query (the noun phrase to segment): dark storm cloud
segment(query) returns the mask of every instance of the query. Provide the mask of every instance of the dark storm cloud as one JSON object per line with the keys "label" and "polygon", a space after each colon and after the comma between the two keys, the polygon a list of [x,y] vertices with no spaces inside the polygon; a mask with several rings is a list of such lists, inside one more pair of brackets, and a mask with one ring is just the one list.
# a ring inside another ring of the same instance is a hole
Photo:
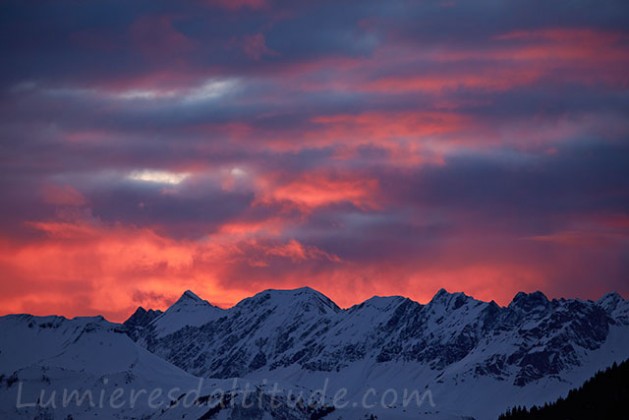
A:
{"label": "dark storm cloud", "polygon": [[629,149],[626,144],[600,144],[589,142],[565,147],[552,155],[524,157],[497,153],[487,156],[464,155],[450,157],[444,166],[430,166],[415,170],[397,171],[383,170],[380,175],[382,209],[375,211],[361,211],[350,206],[331,206],[314,213],[307,224],[297,231],[300,238],[347,259],[364,263],[379,261],[385,263],[414,261],[419,264],[429,264],[441,248],[454,241],[472,243],[475,236],[480,242],[473,246],[481,255],[483,246],[499,254],[504,247],[525,247],[535,254],[549,245],[541,243],[523,243],[523,238],[548,235],[561,230],[584,229],[605,235],[614,229],[604,225],[589,226],[587,220],[595,214],[604,222],[605,217],[624,213],[629,206],[629,171],[626,164]]}
{"label": "dark storm cloud", "polygon": [[471,45],[485,42],[491,36],[523,29],[536,29],[554,27],[590,27],[608,30],[624,31],[629,23],[629,6],[621,0],[608,1],[603,4],[594,0],[583,0],[567,3],[555,2],[519,0],[507,2],[496,0],[484,0],[475,2],[434,0],[436,1],[416,2],[408,7],[391,7],[391,16],[386,16],[382,19],[389,28],[394,28],[394,35],[397,39],[411,42],[444,44],[454,42],[460,45]]}
{"label": "dark storm cloud", "polygon": [[543,221],[547,226],[560,223],[560,219],[574,213],[623,212],[629,205],[629,170],[626,164],[629,148],[626,142],[607,144],[590,141],[565,146],[548,155],[519,155],[512,152],[493,153],[486,156],[462,155],[450,157],[444,166],[429,166],[410,173],[398,173],[391,178],[384,178],[385,192],[396,203],[412,203],[421,208],[437,209],[444,212],[458,214],[462,212],[482,218],[486,223],[513,223],[512,228],[516,229],[520,223],[526,226],[530,221]]}
{"label": "dark storm cloud", "polygon": [[94,216],[107,223],[123,222],[137,226],[155,228],[162,233],[178,238],[184,237],[198,239],[216,231],[219,226],[228,221],[241,218],[247,211],[253,199],[252,192],[226,192],[214,187],[209,188],[198,185],[191,191],[185,188],[174,194],[169,194],[162,186],[138,185],[128,182],[107,190],[93,189],[87,197],[93,209]]}
{"label": "dark storm cloud", "polygon": [[[82,84],[93,82],[108,83],[120,78],[139,77],[148,72],[178,69],[207,75],[219,71],[249,74],[258,71],[272,71],[286,64],[329,57],[348,57],[369,55],[386,40],[405,40],[426,47],[455,41],[459,45],[484,43],[492,36],[516,30],[561,27],[589,27],[621,32],[629,23],[626,1],[612,1],[603,3],[591,1],[562,3],[520,1],[510,2],[384,2],[374,1],[272,2],[270,7],[254,10],[244,8],[237,13],[218,7],[207,7],[207,2],[186,2],[184,6],[165,1],[135,2],[114,1],[81,3],[62,1],[44,1],[33,7],[23,2],[12,1],[2,3],[0,48],[10,65],[2,67],[3,82],[17,83],[20,79]],[[237,48],[240,39],[263,32],[269,50],[277,52],[264,57],[252,68],[250,59]],[[163,42],[161,50],[152,48],[150,43]]]}

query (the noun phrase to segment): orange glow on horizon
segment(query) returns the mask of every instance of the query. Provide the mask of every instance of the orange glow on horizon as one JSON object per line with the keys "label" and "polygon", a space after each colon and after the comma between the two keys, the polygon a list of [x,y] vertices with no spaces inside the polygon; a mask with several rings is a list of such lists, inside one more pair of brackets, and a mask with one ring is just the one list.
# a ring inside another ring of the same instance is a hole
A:
{"label": "orange glow on horizon", "polygon": [[[151,230],[119,225],[108,227],[90,219],[69,221],[31,223],[32,227],[45,235],[44,239],[28,244],[16,244],[6,240],[1,242],[0,270],[6,278],[13,278],[13,283],[3,285],[2,307],[4,313],[60,314],[70,316],[103,314],[112,321],[123,321],[139,306],[163,310],[188,288],[204,298],[223,307],[230,307],[242,299],[267,288],[293,288],[308,285],[327,295],[342,307],[349,307],[375,295],[402,295],[426,304],[439,288],[444,287],[452,292],[461,290],[481,300],[494,300],[505,306],[517,291],[541,289],[548,293],[548,268],[529,266],[512,258],[487,264],[480,264],[460,259],[461,249],[467,246],[465,242],[451,248],[444,248],[431,266],[364,264],[348,261],[313,246],[294,240],[269,242],[255,237],[255,229],[249,235],[236,225],[228,225],[201,241],[177,240],[162,237]],[[574,241],[575,236],[561,236],[533,239],[552,242]],[[277,267],[293,267],[287,271],[276,272]],[[578,242],[581,247],[595,244]],[[562,270],[560,262],[553,270]]]}

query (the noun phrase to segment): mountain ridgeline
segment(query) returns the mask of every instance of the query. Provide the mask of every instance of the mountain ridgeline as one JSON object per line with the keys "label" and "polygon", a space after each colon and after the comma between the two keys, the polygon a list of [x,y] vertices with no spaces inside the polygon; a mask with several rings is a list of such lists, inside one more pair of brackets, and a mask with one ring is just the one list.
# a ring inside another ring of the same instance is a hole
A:
{"label": "mountain ridgeline", "polygon": [[[377,418],[384,419],[496,419],[510,407],[542,406],[565,396],[599,371],[629,358],[629,302],[613,292],[598,300],[549,299],[540,292],[517,294],[508,307],[441,290],[425,305],[403,297],[376,297],[344,310],[320,293],[308,287],[292,290],[267,290],[245,299],[230,309],[220,309],[188,290],[166,311],[139,308],[124,324],[111,323],[101,317],[67,319],[59,316],[8,315],[0,318],[0,418],[32,419],[101,418],[142,419],[283,419],[324,418],[328,420]],[[120,390],[127,396],[141,395],[140,402],[121,406],[52,405],[47,402],[67,389],[98,395],[112,395]],[[145,401],[153,390],[164,391],[157,407]],[[312,403],[295,397],[295,393],[323,396]],[[405,395],[422,395],[414,406],[405,404]],[[333,396],[342,390],[345,404],[337,404]],[[254,406],[238,405],[252,398],[259,402]],[[31,402],[25,406],[16,406],[16,401]],[[520,415],[525,411],[518,409],[508,415]],[[221,404],[208,406],[209,400]]]}
{"label": "mountain ridgeline", "polygon": [[537,380],[561,374],[586,362],[585,353],[599,349],[607,339],[611,327],[628,325],[629,304],[616,294],[609,294],[597,302],[577,300],[549,300],[540,292],[518,293],[508,307],[501,307],[494,302],[483,302],[462,294],[440,290],[428,304],[423,305],[403,297],[375,297],[344,311],[321,293],[309,288],[292,290],[267,290],[247,299],[227,310],[222,310],[188,292],[163,314],[140,310],[125,322],[130,336],[147,349],[194,375],[215,378],[241,377],[261,370],[268,371],[295,366],[308,371],[339,372],[359,360],[370,360],[376,363],[413,363],[425,365],[436,372],[465,360],[464,374],[488,376],[520,387]]}

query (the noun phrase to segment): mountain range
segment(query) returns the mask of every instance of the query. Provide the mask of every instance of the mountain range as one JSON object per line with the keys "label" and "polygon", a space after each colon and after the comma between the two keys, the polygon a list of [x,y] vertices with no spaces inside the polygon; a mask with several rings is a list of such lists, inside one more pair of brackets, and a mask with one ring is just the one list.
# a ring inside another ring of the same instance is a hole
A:
{"label": "mountain range", "polygon": [[[596,301],[573,299],[548,299],[542,292],[518,293],[507,307],[477,300],[464,294],[441,290],[425,305],[400,296],[373,298],[344,310],[319,292],[307,287],[293,290],[265,290],[228,309],[220,309],[188,290],[167,311],[140,308],[122,324],[110,323],[101,317],[89,318],[37,317],[29,315],[11,315],[0,318],[0,417],[5,418],[93,418],[249,418],[403,419],[410,418],[449,419],[463,418],[494,419],[509,407],[540,405],[563,396],[600,370],[629,358],[629,302],[613,292]],[[164,390],[159,407],[149,406],[146,395],[120,408],[71,404],[66,407],[42,405],[56,389],[58,397],[63,389],[98,390],[98,396],[108,396],[119,388],[126,396],[134,390]],[[253,394],[258,402],[252,408],[239,405]],[[16,407],[17,396],[33,406]],[[314,397],[293,405],[297,395]],[[209,401],[222,404],[202,404]]]}

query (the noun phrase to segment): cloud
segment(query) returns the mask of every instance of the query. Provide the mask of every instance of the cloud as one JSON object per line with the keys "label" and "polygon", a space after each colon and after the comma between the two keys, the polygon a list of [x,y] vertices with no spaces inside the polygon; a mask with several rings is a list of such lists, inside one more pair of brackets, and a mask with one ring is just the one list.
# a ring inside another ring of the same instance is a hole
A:
{"label": "cloud", "polygon": [[505,303],[519,290],[541,289],[549,295],[594,298],[613,288],[627,295],[627,141],[629,137],[627,79],[627,3],[584,1],[577,7],[555,2],[510,1],[497,7],[493,2],[316,1],[121,1],[81,4],[62,0],[37,3],[7,1],[0,17],[0,47],[9,66],[0,67],[0,279],[4,311],[76,314],[104,313],[120,321],[137,305],[164,307],[188,287],[211,300],[228,305],[263,288],[309,286],[323,290],[345,307],[374,294],[404,294],[425,302],[440,286]]}
{"label": "cloud", "polygon": [[129,174],[128,178],[134,181],[151,182],[161,184],[168,184],[175,185],[179,184],[187,178],[189,177],[189,173],[174,173],[166,171],[146,170],[142,170],[138,171],[134,171]]}
{"label": "cloud", "polygon": [[359,208],[375,208],[377,205],[375,200],[378,188],[378,181],[374,179],[365,179],[354,177],[331,176],[326,174],[308,173],[298,178],[294,178],[290,175],[278,176],[271,175],[260,180],[260,192],[254,204],[269,204],[275,202],[282,202],[295,206],[305,213],[322,206],[327,206],[339,203],[350,203]]}

